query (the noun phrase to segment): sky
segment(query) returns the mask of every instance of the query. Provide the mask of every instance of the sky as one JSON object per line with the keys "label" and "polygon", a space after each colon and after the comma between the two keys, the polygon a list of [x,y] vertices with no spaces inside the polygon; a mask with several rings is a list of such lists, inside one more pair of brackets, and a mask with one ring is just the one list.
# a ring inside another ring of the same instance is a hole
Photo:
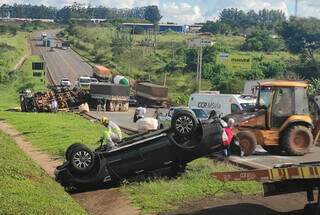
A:
{"label": "sky", "polygon": [[[21,3],[22,4],[43,4],[49,6],[54,6],[60,8],[66,5],[70,5],[75,1],[82,4],[96,6],[100,5],[108,7],[123,8],[129,8],[150,5],[158,5],[161,13],[163,17],[161,22],[165,22],[169,21],[181,24],[191,24],[197,22],[203,22],[207,20],[215,20],[222,9],[227,8],[238,8],[246,11],[251,10],[259,10],[265,8],[282,10],[287,16],[294,15],[295,0],[0,0],[0,5],[5,4]],[[320,18],[320,0],[298,0],[299,3],[298,8],[298,15],[304,17],[309,17],[311,16]]]}

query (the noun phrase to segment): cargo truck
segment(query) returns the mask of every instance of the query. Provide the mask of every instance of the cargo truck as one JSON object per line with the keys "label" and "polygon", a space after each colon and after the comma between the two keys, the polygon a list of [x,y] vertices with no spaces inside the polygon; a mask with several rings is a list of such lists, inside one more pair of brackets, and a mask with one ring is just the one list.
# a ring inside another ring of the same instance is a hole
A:
{"label": "cargo truck", "polygon": [[102,101],[106,106],[106,110],[109,111],[114,112],[121,111],[119,112],[124,112],[128,111],[129,107],[129,93],[130,89],[129,86],[122,85],[118,85],[109,83],[99,82],[101,83],[91,83],[89,92],[91,99],[91,104],[97,105],[98,103]]}
{"label": "cargo truck", "polygon": [[146,82],[141,82],[136,85],[136,98],[139,106],[140,105],[154,107],[163,107],[163,108],[167,107],[168,99],[168,88],[164,86],[154,84]]}

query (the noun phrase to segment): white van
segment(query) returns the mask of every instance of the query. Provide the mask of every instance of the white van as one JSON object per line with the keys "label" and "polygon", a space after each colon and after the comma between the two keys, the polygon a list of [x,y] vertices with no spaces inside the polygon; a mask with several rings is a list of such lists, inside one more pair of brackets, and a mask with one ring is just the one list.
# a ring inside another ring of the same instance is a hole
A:
{"label": "white van", "polygon": [[214,92],[202,92],[198,93],[195,93],[190,96],[188,107],[192,109],[193,108],[200,108],[204,110],[205,112],[209,114],[212,110],[214,110],[219,114],[223,116],[252,108],[255,105],[256,101],[255,97],[246,95],[218,94],[220,93]]}

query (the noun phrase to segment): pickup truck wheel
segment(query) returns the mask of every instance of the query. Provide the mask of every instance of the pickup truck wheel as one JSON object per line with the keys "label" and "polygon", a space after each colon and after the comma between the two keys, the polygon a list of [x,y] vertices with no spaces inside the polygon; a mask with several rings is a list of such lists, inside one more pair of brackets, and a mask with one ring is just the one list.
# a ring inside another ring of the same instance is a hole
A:
{"label": "pickup truck wheel", "polygon": [[70,160],[71,156],[71,152],[75,149],[79,147],[85,147],[85,145],[81,143],[75,143],[71,145],[67,148],[67,149],[65,153],[65,157],[67,161],[70,161],[71,159]]}
{"label": "pickup truck wheel", "polygon": [[190,111],[186,110],[180,110],[172,116],[171,127],[174,131],[177,136],[181,138],[191,137],[194,133],[196,131],[197,125],[197,121],[193,114]]}
{"label": "pickup truck wheel", "polygon": [[309,148],[313,143],[313,136],[310,130],[310,129],[305,126],[299,126],[294,126],[287,129],[284,133],[282,137],[283,137],[281,143],[285,151],[290,155],[296,156],[300,156],[304,155],[309,152]]}
{"label": "pickup truck wheel", "polygon": [[244,156],[248,156],[252,154],[255,150],[257,145],[257,141],[256,138],[251,132],[247,131],[242,131],[237,134],[237,135],[239,139],[239,143],[240,147],[244,154]]}
{"label": "pickup truck wheel", "polygon": [[88,173],[93,168],[95,159],[94,158],[94,154],[91,150],[84,146],[77,146],[79,147],[75,147],[70,153],[70,161],[71,169],[77,173]]}

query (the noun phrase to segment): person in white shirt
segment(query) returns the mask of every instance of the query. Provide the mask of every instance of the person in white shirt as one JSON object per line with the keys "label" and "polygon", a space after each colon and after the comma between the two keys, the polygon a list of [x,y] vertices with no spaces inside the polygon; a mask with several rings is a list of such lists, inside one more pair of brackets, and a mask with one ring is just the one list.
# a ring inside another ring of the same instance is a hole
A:
{"label": "person in white shirt", "polygon": [[135,113],[137,116],[136,117],[136,121],[140,119],[143,119],[145,114],[146,114],[147,110],[145,107],[141,107],[141,106],[137,108]]}

